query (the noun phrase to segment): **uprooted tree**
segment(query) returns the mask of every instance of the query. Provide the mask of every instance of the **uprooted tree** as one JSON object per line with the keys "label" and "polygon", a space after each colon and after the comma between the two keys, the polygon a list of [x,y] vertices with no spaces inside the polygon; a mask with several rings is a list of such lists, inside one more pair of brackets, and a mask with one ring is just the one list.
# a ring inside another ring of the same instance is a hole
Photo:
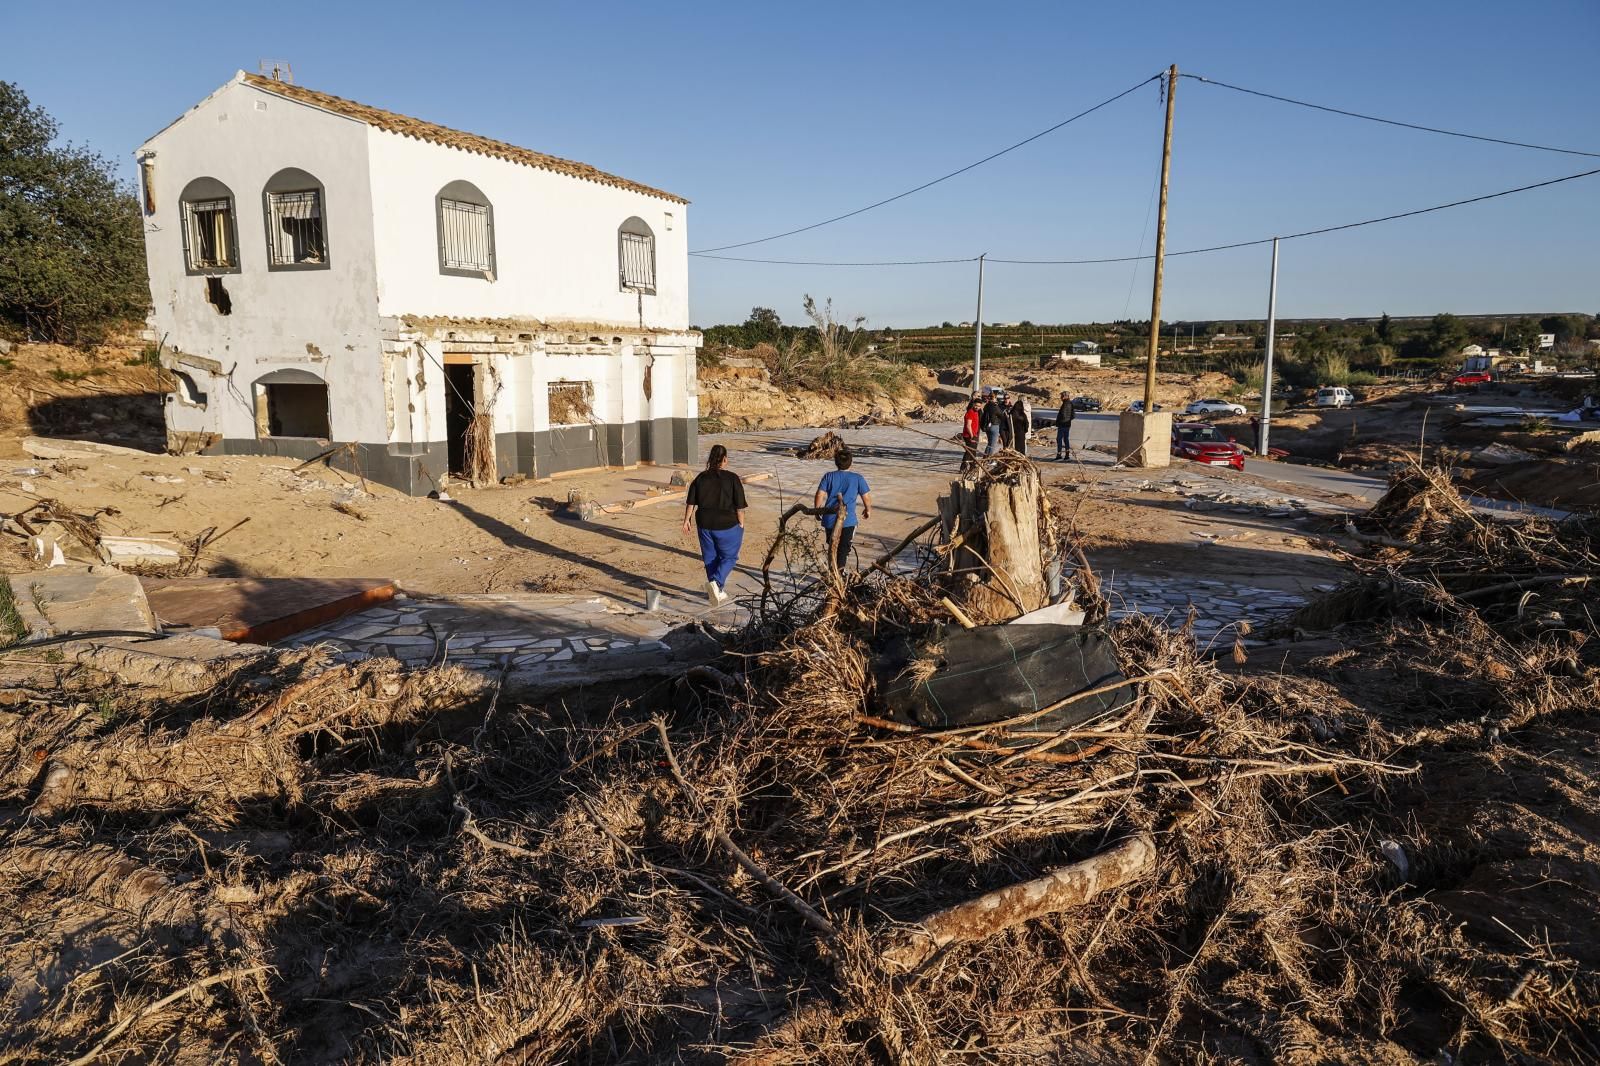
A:
{"label": "uprooted tree", "polygon": [[98,342],[116,325],[142,317],[148,306],[148,286],[139,209],[135,196],[117,180],[111,162],[82,146],[56,144],[59,124],[41,108],[33,105],[19,86],[0,80],[0,320],[35,340],[82,345]]}

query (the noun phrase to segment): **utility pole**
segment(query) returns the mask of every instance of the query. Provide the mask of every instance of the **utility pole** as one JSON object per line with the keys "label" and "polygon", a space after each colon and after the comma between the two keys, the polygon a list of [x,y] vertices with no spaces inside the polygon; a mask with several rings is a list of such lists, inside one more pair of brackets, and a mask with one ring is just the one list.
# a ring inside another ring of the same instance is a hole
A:
{"label": "utility pole", "polygon": [[986,252],[978,257],[979,268],[977,294],[977,306],[975,324],[976,329],[974,357],[974,373],[972,390],[975,394],[980,391],[981,361],[981,350],[983,326],[983,287],[984,269]]}
{"label": "utility pole", "polygon": [[1174,63],[1169,69],[1166,85],[1166,111],[1161,170],[1149,345],[1147,361],[1144,405],[1145,415],[1154,411],[1156,374],[1164,265],[1165,240],[1176,81],[1178,74],[1178,67]]}
{"label": "utility pole", "polygon": [[1258,454],[1264,457],[1269,454],[1269,442],[1273,389],[1273,371],[1278,263],[1278,237],[1272,240],[1271,265],[1269,291],[1269,302],[1266,327],[1262,411],[1259,424]]}

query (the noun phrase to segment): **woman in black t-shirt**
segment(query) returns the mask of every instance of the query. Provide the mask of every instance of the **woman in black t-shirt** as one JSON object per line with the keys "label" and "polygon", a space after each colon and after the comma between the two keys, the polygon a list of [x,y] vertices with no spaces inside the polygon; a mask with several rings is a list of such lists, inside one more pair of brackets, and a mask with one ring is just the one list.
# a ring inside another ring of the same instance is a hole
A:
{"label": "woman in black t-shirt", "polygon": [[698,530],[698,538],[707,576],[707,596],[713,606],[720,606],[729,599],[724,590],[725,583],[735,564],[742,544],[743,532],[742,510],[748,506],[740,477],[725,468],[728,449],[719,444],[711,448],[706,468],[693,480],[688,489],[682,531],[687,534],[693,524]]}

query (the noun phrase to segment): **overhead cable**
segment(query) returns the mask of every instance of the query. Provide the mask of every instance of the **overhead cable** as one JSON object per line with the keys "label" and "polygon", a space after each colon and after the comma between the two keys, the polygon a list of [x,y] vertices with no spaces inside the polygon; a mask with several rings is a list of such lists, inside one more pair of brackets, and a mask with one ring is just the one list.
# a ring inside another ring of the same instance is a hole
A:
{"label": "overhead cable", "polygon": [[735,249],[773,241],[826,226],[855,216],[910,196],[981,166],[1052,133],[1131,94],[1149,83],[1165,76],[1163,71],[1145,79],[1133,86],[1039,132],[963,167],[898,194],[816,223],[761,238],[702,249],[689,253],[700,254]]}
{"label": "overhead cable", "polygon": [[[1346,230],[1403,219],[1482,202],[1556,185],[1600,174],[1600,167],[1587,171],[1450,202],[1363,220],[1285,234],[1165,253],[1167,257],[1195,255],[1269,244],[1274,240],[1290,240]],[[782,260],[712,255],[701,252],[690,252],[693,257],[756,264],[800,266],[859,267],[917,266],[975,262],[978,256],[971,256],[918,260],[858,261],[816,261]],[[985,256],[987,263],[1018,265],[1100,265],[1152,260],[1155,255],[1142,255],[1081,259],[1013,259],[991,256]]]}
{"label": "overhead cable", "polygon": [[1313,103],[1275,94],[1234,85],[1196,74],[1184,73],[1180,77],[1250,95],[1334,114],[1430,133],[1496,144],[1563,154],[1595,158],[1600,158],[1600,152],[1563,148],[1511,140],[1416,124]]}
{"label": "overhead cable", "polygon": [[[1166,253],[1167,257],[1201,254],[1267,244],[1275,240],[1289,240],[1345,230],[1412,217],[1508,196],[1600,174],[1600,167],[1588,171],[1451,202],[1359,221],[1307,230],[1294,233]],[[1079,265],[1128,262],[1138,259],[1153,259],[1154,255],[1144,256],[1072,260],[1029,260],[988,257],[988,262],[1024,265]]]}
{"label": "overhead cable", "polygon": [[783,260],[726,256],[710,254],[703,252],[689,252],[692,257],[714,260],[775,265],[848,267],[912,266],[975,262],[978,256],[922,260],[872,261],[817,261]]}

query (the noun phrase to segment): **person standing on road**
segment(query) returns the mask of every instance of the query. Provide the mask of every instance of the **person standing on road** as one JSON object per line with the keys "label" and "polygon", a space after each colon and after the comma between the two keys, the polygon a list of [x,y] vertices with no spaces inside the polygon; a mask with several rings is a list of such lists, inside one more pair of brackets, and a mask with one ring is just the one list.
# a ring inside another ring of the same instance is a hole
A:
{"label": "person standing on road", "polygon": [[1025,398],[1019,395],[1011,406],[1010,412],[1014,445],[1017,451],[1026,454],[1031,427],[1030,423],[1031,417]]}
{"label": "person standing on road", "polygon": [[962,427],[959,438],[963,448],[963,457],[960,469],[963,473],[975,466],[981,422],[980,400],[975,394],[970,399],[963,416]]}
{"label": "person standing on road", "polygon": [[718,443],[710,450],[706,469],[696,476],[688,488],[682,530],[689,534],[692,523],[698,530],[698,540],[707,575],[707,594],[712,607],[719,607],[730,599],[724,590],[728,578],[737,561],[744,533],[742,510],[748,507],[741,477],[726,469],[727,448]]}
{"label": "person standing on road", "polygon": [[1000,449],[1005,450],[1012,448],[1014,426],[1011,417],[1009,400],[1004,390],[998,390],[996,396],[997,411],[996,417],[999,427]]}
{"label": "person standing on road", "polygon": [[819,483],[814,499],[814,507],[822,510],[821,521],[829,542],[833,543],[835,526],[841,521],[838,511],[840,505],[844,505],[843,526],[838,532],[834,566],[842,571],[848,558],[857,524],[856,502],[861,501],[861,519],[870,518],[871,510],[870,488],[863,476],[849,469],[854,458],[848,450],[842,449],[835,456],[836,470],[825,474]]}
{"label": "person standing on road", "polygon": [[1002,423],[1005,419],[994,391],[990,391],[982,412],[981,421],[987,437],[987,444],[985,455],[992,455],[998,450]]}
{"label": "person standing on road", "polygon": [[1054,424],[1056,429],[1056,460],[1061,461],[1070,460],[1070,438],[1071,428],[1075,413],[1069,393],[1064,391],[1060,397],[1060,404],[1057,411]]}

